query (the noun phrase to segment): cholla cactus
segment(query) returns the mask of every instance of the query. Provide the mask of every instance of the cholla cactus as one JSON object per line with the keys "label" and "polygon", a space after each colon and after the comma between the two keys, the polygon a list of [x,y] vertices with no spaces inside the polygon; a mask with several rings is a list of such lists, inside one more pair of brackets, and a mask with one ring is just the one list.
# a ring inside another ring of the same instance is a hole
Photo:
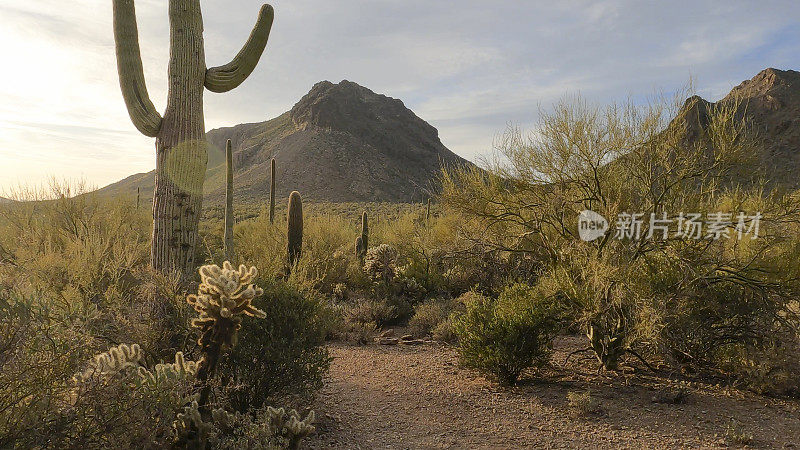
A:
{"label": "cholla cactus", "polygon": [[167,382],[174,382],[193,379],[196,376],[198,368],[198,363],[193,361],[187,361],[182,352],[177,352],[175,356],[175,363],[163,364],[165,363],[157,364],[153,372],[141,366],[137,370],[142,383],[152,387],[156,387]]}
{"label": "cholla cactus", "polygon": [[[197,379],[204,384],[214,372],[223,348],[235,345],[238,331],[241,326],[242,316],[247,315],[263,319],[267,314],[252,305],[252,299],[263,294],[262,288],[249,283],[255,280],[258,272],[256,268],[242,265],[236,271],[227,260],[221,269],[218,265],[205,265],[200,268],[201,283],[197,295],[187,295],[187,301],[201,316],[192,320],[192,326],[202,332],[198,342],[204,355],[197,370]],[[200,393],[199,403],[201,408],[206,408],[211,385],[205,384]]]}
{"label": "cholla cactus", "polygon": [[310,411],[305,419],[301,419],[299,413],[293,409],[288,411],[283,408],[277,408],[267,407],[266,411],[267,415],[266,420],[269,426],[271,434],[277,438],[283,440],[289,449],[296,449],[303,438],[307,436],[316,429],[312,424],[315,419],[315,415],[314,411]]}
{"label": "cholla cactus", "polygon": [[187,301],[196,311],[200,313],[200,317],[192,320],[192,326],[200,330],[202,334],[198,342],[202,346],[214,342],[227,346],[235,345],[236,333],[241,326],[242,316],[246,315],[262,318],[266,317],[265,312],[254,307],[251,302],[254,298],[263,294],[263,289],[250,283],[255,280],[258,272],[255,267],[248,268],[242,264],[236,271],[227,260],[221,269],[218,265],[207,265],[200,268],[201,283],[198,289],[198,294],[187,295]]}
{"label": "cholla cactus", "polygon": [[177,414],[177,418],[173,423],[173,428],[176,438],[177,447],[193,448],[204,449],[207,444],[209,434],[213,428],[213,424],[203,421],[199,405],[197,401],[192,401],[189,405],[184,407],[182,412]]}
{"label": "cholla cactus", "polygon": [[394,248],[386,244],[383,244],[369,249],[366,254],[364,266],[364,271],[368,274],[375,280],[382,280],[387,283],[391,282],[395,275],[396,271],[396,266],[398,253]]}
{"label": "cholla cactus", "polygon": [[143,356],[141,348],[138,344],[123,344],[111,348],[106,352],[96,355],[91,361],[88,368],[82,373],[74,375],[73,379],[78,382],[82,382],[94,377],[111,377],[128,369],[137,368]]}

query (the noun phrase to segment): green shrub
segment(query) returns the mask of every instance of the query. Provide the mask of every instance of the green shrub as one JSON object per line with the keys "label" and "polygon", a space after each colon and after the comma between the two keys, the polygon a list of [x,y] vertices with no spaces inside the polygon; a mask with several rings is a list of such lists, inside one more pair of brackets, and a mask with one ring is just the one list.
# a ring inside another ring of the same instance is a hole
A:
{"label": "green shrub", "polygon": [[254,410],[290,396],[307,397],[322,385],[322,380],[329,367],[330,359],[323,345],[328,332],[329,314],[328,308],[319,296],[304,294],[283,281],[259,282],[265,294],[252,303],[267,314],[265,320],[251,320],[239,333],[239,339],[248,344],[235,346],[228,360],[222,363],[221,372],[229,374],[225,387],[225,393],[230,399],[231,405],[238,411]]}
{"label": "green shrub", "polygon": [[459,342],[462,362],[468,367],[475,368],[496,378],[503,384],[514,384],[525,369],[532,367],[541,367],[549,363],[549,358],[552,351],[552,341],[562,325],[563,310],[553,299],[540,295],[535,288],[522,284],[515,284],[506,288],[496,300],[473,294],[466,306],[466,312],[458,321],[456,326]]}
{"label": "green shrub", "polygon": [[349,307],[346,312],[346,321],[350,323],[371,324],[377,327],[382,327],[393,323],[397,320],[398,316],[397,308],[389,304],[385,301],[375,300],[361,300]]}
{"label": "green shrub", "polygon": [[413,317],[409,320],[408,325],[409,331],[417,337],[424,337],[430,335],[435,328],[447,320],[453,307],[453,303],[442,299],[431,299],[415,306]]}
{"label": "green shrub", "polygon": [[603,409],[598,400],[592,395],[590,391],[579,392],[575,391],[569,391],[567,394],[567,399],[571,414],[575,417],[584,417],[602,414]]}

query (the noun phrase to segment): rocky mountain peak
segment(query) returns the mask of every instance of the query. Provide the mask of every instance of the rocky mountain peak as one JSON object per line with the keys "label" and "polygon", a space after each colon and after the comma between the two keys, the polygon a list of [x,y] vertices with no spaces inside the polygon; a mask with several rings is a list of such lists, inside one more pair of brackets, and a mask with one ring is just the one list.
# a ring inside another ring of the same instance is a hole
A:
{"label": "rocky mountain peak", "polygon": [[763,70],[751,79],[744,81],[733,89],[723,100],[730,100],[734,99],[747,100],[757,99],[760,105],[768,109],[775,110],[787,105],[797,105],[800,100],[800,72],[792,70],[781,70],[773,68],[768,68]]}
{"label": "rocky mountain peak", "polygon": [[[358,136],[367,136],[374,132],[376,127],[382,127],[390,123],[401,124],[418,128],[415,132],[424,134],[427,139],[438,139],[438,133],[435,128],[419,118],[403,104],[401,100],[378,94],[369,89],[351,81],[344,80],[337,84],[327,81],[318,82],[289,112],[295,126],[301,129],[316,127],[328,130],[352,133]],[[381,129],[382,134],[387,130]]]}

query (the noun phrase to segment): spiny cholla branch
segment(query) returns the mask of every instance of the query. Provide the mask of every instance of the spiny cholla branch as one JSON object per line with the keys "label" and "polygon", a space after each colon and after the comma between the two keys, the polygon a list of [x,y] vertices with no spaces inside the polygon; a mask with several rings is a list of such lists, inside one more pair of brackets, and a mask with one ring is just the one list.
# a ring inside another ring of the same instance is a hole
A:
{"label": "spiny cholla branch", "polygon": [[[214,341],[225,346],[233,346],[235,342],[235,336],[240,327],[243,314],[264,319],[267,313],[253,306],[251,302],[255,297],[263,294],[263,289],[250,283],[255,280],[258,272],[255,267],[248,268],[244,265],[240,265],[237,271],[233,267],[227,260],[221,269],[218,265],[207,265],[200,268],[201,283],[198,289],[198,295],[191,294],[187,296],[187,301],[201,316],[192,320],[192,326],[200,330],[202,334],[198,342],[202,346]],[[215,333],[215,326],[229,325],[221,328],[230,329],[229,333]]]}

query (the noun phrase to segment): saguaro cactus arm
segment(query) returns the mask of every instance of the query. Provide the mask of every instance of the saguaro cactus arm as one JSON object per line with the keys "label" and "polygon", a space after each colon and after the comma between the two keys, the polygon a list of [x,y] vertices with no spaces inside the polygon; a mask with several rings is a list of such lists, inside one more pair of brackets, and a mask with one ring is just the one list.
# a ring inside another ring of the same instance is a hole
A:
{"label": "saguaro cactus arm", "polygon": [[204,86],[210,91],[220,93],[229,91],[237,87],[251,74],[258,62],[266,46],[274,18],[274,10],[270,5],[266,4],[261,7],[258,19],[247,41],[241,50],[232,61],[224,65],[207,69]]}
{"label": "saguaro cactus arm", "polygon": [[113,24],[120,84],[124,100],[130,117],[134,125],[140,132],[149,137],[156,137],[161,127],[162,118],[155,108],[148,95],[143,70],[139,45],[134,0],[113,0]]}

